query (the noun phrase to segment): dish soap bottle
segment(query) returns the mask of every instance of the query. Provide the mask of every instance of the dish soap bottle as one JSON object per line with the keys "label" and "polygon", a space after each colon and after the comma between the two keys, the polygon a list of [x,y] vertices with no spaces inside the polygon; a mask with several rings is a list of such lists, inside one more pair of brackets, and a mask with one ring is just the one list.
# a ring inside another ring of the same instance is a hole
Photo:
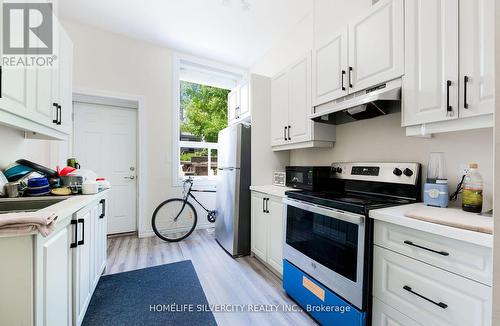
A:
{"label": "dish soap bottle", "polygon": [[483,197],[483,180],[477,169],[478,169],[478,164],[472,162],[469,166],[470,169],[464,180],[463,190],[462,207],[464,211],[475,213],[481,213],[482,209]]}

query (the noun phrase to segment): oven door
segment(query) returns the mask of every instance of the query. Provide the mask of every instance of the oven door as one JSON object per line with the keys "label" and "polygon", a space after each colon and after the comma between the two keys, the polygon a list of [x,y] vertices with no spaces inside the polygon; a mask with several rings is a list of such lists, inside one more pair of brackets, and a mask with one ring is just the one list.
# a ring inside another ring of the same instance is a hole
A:
{"label": "oven door", "polygon": [[284,258],[348,301],[359,309],[363,309],[363,283],[365,236],[365,216],[346,212],[291,199],[284,199],[285,231]]}

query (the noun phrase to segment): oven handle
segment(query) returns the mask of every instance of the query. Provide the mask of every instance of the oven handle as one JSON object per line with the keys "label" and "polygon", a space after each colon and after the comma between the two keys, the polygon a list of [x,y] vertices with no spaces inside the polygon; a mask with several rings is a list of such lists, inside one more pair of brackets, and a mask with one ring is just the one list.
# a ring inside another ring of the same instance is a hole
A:
{"label": "oven handle", "polygon": [[340,220],[354,224],[360,225],[364,223],[364,216],[345,212],[330,208],[314,204],[304,202],[287,198],[283,198],[283,203],[303,210]]}

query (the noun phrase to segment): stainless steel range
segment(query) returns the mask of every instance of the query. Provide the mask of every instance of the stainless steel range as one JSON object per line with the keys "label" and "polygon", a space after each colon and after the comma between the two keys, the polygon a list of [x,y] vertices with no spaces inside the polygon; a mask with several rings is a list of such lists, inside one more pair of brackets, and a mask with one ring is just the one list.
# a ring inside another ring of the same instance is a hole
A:
{"label": "stainless steel range", "polygon": [[[307,190],[286,192],[287,197],[284,201],[285,227],[286,233],[284,247],[284,288],[299,304],[306,306],[319,296],[321,304],[326,304],[325,293],[331,292],[338,300],[355,309],[361,321],[366,319],[371,295],[371,273],[373,224],[367,213],[372,209],[413,203],[420,200],[420,163],[333,163],[329,175],[314,181],[322,184],[314,185],[314,189],[322,189],[322,191],[313,191]],[[304,284],[297,284],[297,273],[301,273],[318,287],[307,288],[308,281],[302,280]],[[322,323],[321,318],[335,318],[331,315],[311,314]],[[300,286],[305,287],[311,292],[319,295],[309,297],[307,291],[303,292]],[[352,318],[345,315],[338,318]],[[334,322],[347,322],[343,319]]]}

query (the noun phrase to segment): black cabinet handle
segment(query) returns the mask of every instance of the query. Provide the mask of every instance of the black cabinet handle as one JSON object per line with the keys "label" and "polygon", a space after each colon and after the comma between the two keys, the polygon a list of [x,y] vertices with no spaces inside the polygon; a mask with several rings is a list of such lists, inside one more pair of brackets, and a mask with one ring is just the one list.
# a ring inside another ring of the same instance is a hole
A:
{"label": "black cabinet handle", "polygon": [[352,79],[352,74],[353,68],[351,67],[349,67],[349,87],[352,88],[353,88]]}
{"label": "black cabinet handle", "polygon": [[290,124],[288,127],[288,140],[291,140],[290,132],[291,128]]}
{"label": "black cabinet handle", "polygon": [[467,102],[467,84],[469,80],[469,78],[468,76],[464,76],[464,108],[467,109],[469,108],[469,106]]}
{"label": "black cabinet handle", "polygon": [[265,206],[266,198],[263,198],[262,205],[262,212],[265,213],[266,211]]}
{"label": "black cabinet handle", "polygon": [[62,121],[61,118],[62,120],[62,106],[58,104],[57,108],[58,112],[58,118],[57,125],[61,125]]}
{"label": "black cabinet handle", "polygon": [[287,141],[288,140],[287,137],[287,128],[285,125],[284,130],[284,140]]}
{"label": "black cabinet handle", "polygon": [[449,256],[449,253],[444,251],[439,251],[435,250],[425,247],[421,246],[416,244],[411,241],[407,240],[405,240],[404,243],[408,245],[412,246],[428,251],[444,256]]}
{"label": "black cabinet handle", "polygon": [[59,112],[58,105],[57,103],[53,103],[52,105],[55,109],[55,118],[51,121],[56,124],[57,124],[58,120],[58,116]]}
{"label": "black cabinet handle", "polygon": [[85,233],[85,228],[84,224],[85,220],[82,218],[83,219],[78,219],[77,221],[82,224],[82,239],[76,243],[78,244],[76,245],[84,245]]}
{"label": "black cabinet handle", "polygon": [[265,200],[266,204],[266,208],[265,212],[268,213],[269,213],[269,198],[266,198]]}
{"label": "black cabinet handle", "polygon": [[103,219],[105,216],[106,205],[106,201],[105,199],[101,199],[100,202],[100,203],[102,206],[102,212],[99,218],[99,219]]}
{"label": "black cabinet handle", "polygon": [[447,80],[446,85],[447,90],[446,91],[446,97],[447,113],[453,113],[453,109],[451,105],[450,107],[450,88],[452,84],[453,83],[449,80]]}
{"label": "black cabinet handle", "polygon": [[71,220],[71,224],[75,226],[74,229],[74,243],[73,241],[70,245],[70,248],[76,248],[78,244],[77,245],[78,231],[78,224],[77,220]]}
{"label": "black cabinet handle", "polygon": [[345,91],[346,89],[344,85],[344,76],[346,75],[346,71],[344,70],[342,70],[341,73],[341,85],[342,91]]}
{"label": "black cabinet handle", "polygon": [[414,291],[413,291],[411,287],[407,285],[406,285],[402,287],[404,288],[403,289],[425,300],[438,306],[443,309],[445,309],[449,306],[448,305],[442,302],[436,302]]}

